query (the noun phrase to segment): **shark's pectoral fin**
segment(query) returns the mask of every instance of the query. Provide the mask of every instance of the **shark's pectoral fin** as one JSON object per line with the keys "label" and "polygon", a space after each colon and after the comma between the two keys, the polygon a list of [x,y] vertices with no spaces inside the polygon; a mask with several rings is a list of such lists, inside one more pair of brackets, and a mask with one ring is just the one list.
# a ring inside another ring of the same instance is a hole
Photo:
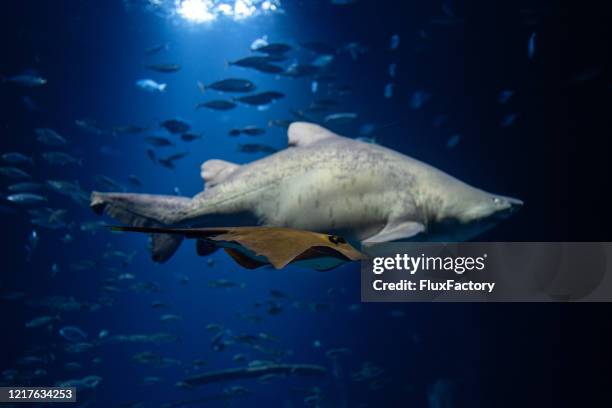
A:
{"label": "shark's pectoral fin", "polygon": [[344,138],[316,124],[305,122],[294,122],[289,126],[288,133],[288,145],[291,147],[303,147],[308,146],[325,139]]}
{"label": "shark's pectoral fin", "polygon": [[425,231],[425,226],[421,223],[413,221],[406,221],[397,223],[390,222],[377,234],[364,240],[363,243],[377,243],[394,241],[411,238]]}
{"label": "shark's pectoral fin", "polygon": [[212,159],[204,162],[201,167],[201,176],[205,183],[205,187],[206,189],[218,184],[226,179],[240,167],[240,165],[222,160]]}

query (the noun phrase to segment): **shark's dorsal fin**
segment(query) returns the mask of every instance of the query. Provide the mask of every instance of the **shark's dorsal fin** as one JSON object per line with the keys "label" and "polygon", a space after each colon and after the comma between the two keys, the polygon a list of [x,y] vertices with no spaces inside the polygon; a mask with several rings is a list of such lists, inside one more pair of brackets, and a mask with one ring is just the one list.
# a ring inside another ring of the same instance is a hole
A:
{"label": "shark's dorsal fin", "polygon": [[343,137],[315,124],[306,122],[293,122],[288,129],[288,145],[291,147],[303,147],[308,146],[323,140]]}
{"label": "shark's dorsal fin", "polygon": [[205,183],[205,188],[210,188],[226,179],[241,166],[224,160],[212,159],[204,162],[201,167],[201,176]]}

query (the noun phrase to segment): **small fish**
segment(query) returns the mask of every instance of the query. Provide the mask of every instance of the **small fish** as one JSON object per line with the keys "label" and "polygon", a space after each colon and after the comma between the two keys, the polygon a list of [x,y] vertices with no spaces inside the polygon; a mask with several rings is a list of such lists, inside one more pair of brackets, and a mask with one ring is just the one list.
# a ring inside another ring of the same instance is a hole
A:
{"label": "small fish", "polygon": [[515,113],[509,113],[504,117],[500,123],[500,126],[506,128],[512,126],[515,122],[519,114]]}
{"label": "small fish", "polygon": [[142,185],[142,183],[140,179],[136,176],[132,174],[131,173],[128,177],[128,181],[133,185],[138,187]]}
{"label": "small fish", "polygon": [[459,143],[461,140],[461,135],[459,134],[452,134],[447,141],[446,146],[449,149],[455,148]]}
{"label": "small fish", "polygon": [[30,179],[32,178],[29,174],[22,170],[18,168],[14,167],[0,167],[0,175],[4,176],[4,177],[13,179],[17,180],[22,179]]}
{"label": "small fish", "polygon": [[169,156],[164,159],[165,160],[171,161],[175,161],[183,158],[187,156],[188,154],[188,152],[181,152]]}
{"label": "small fish", "polygon": [[116,125],[118,126],[114,126],[111,128],[111,132],[113,135],[122,134],[137,134],[142,133],[148,130],[148,128],[146,127],[135,125]]}
{"label": "small fish", "polygon": [[200,89],[203,93],[207,89],[213,89],[219,91],[227,92],[242,93],[254,91],[256,87],[254,83],[246,79],[233,78],[230,78],[218,81],[217,81],[207,85],[202,84],[201,82],[199,83]]}
{"label": "small fish", "polygon": [[318,54],[327,55],[333,55],[336,51],[335,47],[323,42],[319,41],[311,41],[307,42],[300,43],[300,46],[314,52]]}
{"label": "small fish", "polygon": [[158,159],[158,163],[168,168],[173,169],[175,168],[174,163],[174,161],[178,160],[187,156],[188,154],[187,152],[183,152],[181,153],[177,153],[167,157]]}
{"label": "small fish", "polygon": [[51,146],[62,146],[67,144],[67,140],[55,131],[51,129],[47,128],[36,128],[35,132],[37,136],[37,141],[43,144]]}
{"label": "small fish", "polygon": [[267,64],[273,62],[277,62],[279,59],[269,56],[251,56],[247,57],[231,62],[227,64],[231,66],[233,65],[238,66],[245,68],[254,68],[262,64]]}
{"label": "small fish", "polygon": [[43,196],[37,194],[29,193],[20,193],[16,194],[13,194],[6,197],[7,200],[14,203],[28,205],[39,204],[47,202],[47,198]]}
{"label": "small fish", "polygon": [[65,339],[72,342],[77,342],[85,340],[87,338],[87,334],[79,328],[75,326],[67,326],[59,329],[59,334]]}
{"label": "small fish", "polygon": [[103,188],[111,190],[116,190],[125,191],[125,188],[119,183],[113,179],[107,176],[101,175],[99,175],[95,177],[96,184],[97,182]]}
{"label": "small fish", "polygon": [[389,83],[385,85],[384,92],[384,97],[388,99],[393,97],[393,88],[394,84],[390,83]]}
{"label": "small fish", "polygon": [[66,353],[77,354],[82,353],[91,350],[94,346],[93,344],[86,342],[78,342],[76,343],[67,345],[65,348]]}
{"label": "small fish", "polygon": [[251,136],[256,136],[264,134],[266,132],[265,129],[254,126],[245,126],[245,127],[238,129],[239,128],[230,130],[229,134],[232,136],[237,136],[241,134],[243,134]]}
{"label": "small fish", "polygon": [[42,317],[35,318],[25,323],[25,327],[28,328],[36,328],[44,326],[47,326],[59,320],[59,316],[40,316]]}
{"label": "small fish", "polygon": [[284,119],[275,119],[268,121],[268,126],[271,127],[278,127],[287,129],[289,126],[293,121],[292,120]]}
{"label": "small fish", "polygon": [[150,137],[145,137],[145,142],[153,146],[160,147],[164,147],[173,146],[174,144],[173,142],[168,139],[163,137],[149,136]]}
{"label": "small fish", "polygon": [[294,63],[289,66],[283,73],[283,75],[290,77],[296,78],[314,75],[320,71],[320,67],[312,64],[304,64]]}
{"label": "small fish", "polygon": [[148,158],[154,163],[156,163],[156,155],[154,151],[152,149],[148,148],[146,151]]}
{"label": "small fish", "polygon": [[512,97],[514,95],[514,91],[510,90],[503,90],[499,93],[498,97],[498,101],[500,104],[504,104],[508,102]]}
{"label": "small fish", "polygon": [[224,100],[214,100],[212,101],[204,102],[197,104],[196,109],[201,108],[208,108],[208,109],[224,111],[232,109],[236,107],[236,103],[230,101]]}
{"label": "small fish", "polygon": [[173,134],[179,134],[184,133],[190,130],[191,126],[187,123],[179,119],[170,119],[159,124],[169,132]]}
{"label": "small fish", "polygon": [[361,44],[356,42],[352,42],[348,44],[347,44],[343,47],[343,51],[344,51],[348,52],[351,56],[353,60],[357,60],[360,56],[368,52],[368,48]]}
{"label": "small fish", "polygon": [[397,64],[395,63],[391,63],[388,68],[388,72],[390,77],[393,78],[396,76]]}
{"label": "small fish", "polygon": [[146,68],[153,71],[163,73],[173,73],[179,71],[181,68],[181,66],[177,64],[172,64],[164,63],[162,64],[151,64],[145,65],[145,69]]}
{"label": "small fish", "polygon": [[85,221],[87,222],[82,222],[80,225],[80,230],[84,232],[89,232],[93,234],[97,231],[105,228],[106,224],[105,222],[101,221]]}
{"label": "small fish", "polygon": [[40,183],[34,182],[20,182],[22,183],[18,183],[10,185],[9,185],[7,189],[12,192],[30,192],[43,189],[44,185]]}
{"label": "small fish", "polygon": [[165,322],[170,322],[182,320],[183,319],[179,316],[174,314],[165,314],[161,316],[160,317],[160,321]]}
{"label": "small fish", "polygon": [[357,119],[358,116],[357,113],[349,112],[344,112],[342,113],[336,113],[328,115],[324,118],[324,122],[327,123],[347,123]]}
{"label": "small fish", "polygon": [[47,79],[41,77],[32,73],[25,73],[17,75],[6,77],[1,77],[1,82],[6,82],[11,83],[16,85],[30,88],[39,87],[44,85],[48,82]]}
{"label": "small fish", "polygon": [[400,36],[397,34],[393,34],[390,40],[390,48],[391,50],[395,50],[399,47],[400,43]]}
{"label": "small fish", "polygon": [[414,92],[411,98],[410,105],[413,110],[417,110],[419,109],[430,99],[431,95],[428,93],[424,91],[421,90],[419,91]]}
{"label": "small fish", "polygon": [[311,93],[317,93],[318,89],[318,82],[316,81],[312,81],[311,84]]}
{"label": "small fish", "polygon": [[167,84],[163,83],[158,83],[155,81],[151,79],[143,79],[136,81],[136,86],[145,91],[150,92],[158,92],[162,93],[166,90],[167,86]]}
{"label": "small fish", "polygon": [[528,56],[529,59],[533,59],[534,55],[535,55],[536,45],[536,32],[533,32],[530,36],[528,42],[527,52]]}
{"label": "small fish", "polygon": [[107,129],[95,120],[90,118],[86,118],[80,119],[75,120],[75,124],[80,128],[90,133],[100,135],[107,133],[108,129]]}
{"label": "small fish", "polygon": [[145,50],[145,54],[149,55],[153,55],[158,53],[163,50],[168,50],[169,48],[169,44],[167,43],[161,43],[163,44],[158,44],[151,47]]}
{"label": "small fish", "polygon": [[266,73],[278,74],[283,72],[283,68],[279,66],[272,64],[274,60],[268,56],[266,57],[248,57],[229,63],[230,66],[234,65],[239,66],[245,68],[251,68],[261,72]]}
{"label": "small fish", "polygon": [[31,261],[32,257],[38,246],[38,243],[40,239],[38,234],[36,230],[34,228],[30,233],[28,237],[28,242],[25,248],[27,253],[26,259],[29,263]]}
{"label": "small fish", "polygon": [[233,99],[236,101],[250,105],[255,106],[267,105],[277,100],[285,97],[285,95],[279,92],[271,91],[267,91],[269,92],[264,92],[245,96]]}
{"label": "small fish", "polygon": [[208,287],[213,288],[230,288],[239,287],[244,288],[243,284],[239,284],[233,281],[232,281],[225,279],[217,279],[215,280],[210,280],[208,283]]}
{"label": "small fish", "polygon": [[27,96],[23,96],[22,95],[21,100],[26,109],[31,112],[42,112],[43,110],[31,97]]}
{"label": "small fish", "polygon": [[202,135],[200,134],[192,133],[186,132],[188,133],[184,133],[180,136],[182,140],[186,142],[190,142],[202,138]]}
{"label": "small fish", "polygon": [[82,166],[83,162],[83,158],[76,158],[67,153],[58,151],[51,151],[49,152],[45,152],[41,154],[44,160],[50,164],[58,165],[75,164]]}
{"label": "small fish", "polygon": [[278,151],[278,150],[270,146],[262,144],[241,144],[238,149],[240,152],[247,153],[274,153]]}
{"label": "small fish", "polygon": [[77,193],[82,191],[80,186],[78,182],[72,182],[60,180],[48,180],[47,185],[57,192],[61,192],[66,194]]}
{"label": "small fish", "polygon": [[332,55],[319,55],[310,65],[321,68],[328,66],[334,60],[334,56]]}
{"label": "small fish", "polygon": [[18,152],[10,152],[6,153],[4,153],[1,157],[4,162],[15,165],[22,164],[28,164],[33,165],[34,163],[31,157],[26,156]]}
{"label": "small fish", "polygon": [[259,47],[256,49],[254,51],[271,55],[280,55],[284,54],[288,52],[292,49],[289,45],[281,43],[271,43],[264,46]]}

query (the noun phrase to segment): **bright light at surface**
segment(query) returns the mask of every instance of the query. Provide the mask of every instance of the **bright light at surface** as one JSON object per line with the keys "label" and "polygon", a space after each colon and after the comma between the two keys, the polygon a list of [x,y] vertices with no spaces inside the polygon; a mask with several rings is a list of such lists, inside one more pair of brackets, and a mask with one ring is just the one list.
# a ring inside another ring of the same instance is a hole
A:
{"label": "bright light at surface", "polygon": [[212,0],[176,0],[176,12],[185,19],[196,23],[200,23],[215,20],[216,15],[211,12],[213,5]]}
{"label": "bright light at surface", "polygon": [[261,14],[267,14],[275,12],[282,12],[280,5],[280,0],[174,0],[174,13],[184,19],[191,22],[198,23],[210,22],[221,16],[231,17],[235,20],[241,20],[253,16]]}
{"label": "bright light at surface", "polygon": [[234,17],[237,19],[248,17],[255,13],[256,7],[251,4],[249,0],[236,0],[234,6]]}

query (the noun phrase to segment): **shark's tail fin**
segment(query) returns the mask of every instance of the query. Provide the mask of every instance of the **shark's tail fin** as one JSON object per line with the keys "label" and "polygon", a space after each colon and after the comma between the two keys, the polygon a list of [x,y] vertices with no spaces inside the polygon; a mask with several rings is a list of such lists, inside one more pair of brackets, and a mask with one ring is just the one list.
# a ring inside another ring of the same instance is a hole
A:
{"label": "shark's tail fin", "polygon": [[[90,207],[98,214],[105,213],[121,222],[134,227],[161,227],[174,225],[182,219],[182,212],[191,204],[191,199],[186,197],[125,193],[108,193],[92,192]],[[152,259],[156,262],[165,262],[175,253],[183,240],[183,236],[163,233],[151,233],[151,242]]]}

